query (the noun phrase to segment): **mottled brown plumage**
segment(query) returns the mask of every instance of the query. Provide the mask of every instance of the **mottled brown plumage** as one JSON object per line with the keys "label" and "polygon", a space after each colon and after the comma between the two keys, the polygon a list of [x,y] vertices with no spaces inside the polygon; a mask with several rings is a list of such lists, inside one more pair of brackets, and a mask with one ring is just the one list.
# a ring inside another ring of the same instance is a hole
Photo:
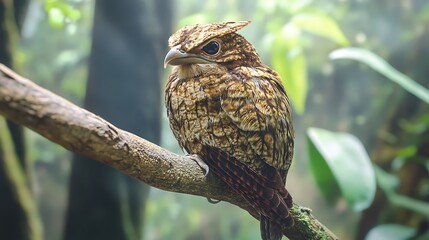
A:
{"label": "mottled brown plumage", "polygon": [[262,63],[254,47],[243,37],[235,32],[249,24],[249,21],[216,23],[184,27],[170,37],[169,42],[171,48],[164,62],[174,66],[165,89],[165,101],[171,128],[181,147],[191,154],[198,154],[214,173],[236,192],[244,196],[260,214],[262,239],[281,239],[282,227],[292,226],[293,220],[289,214],[289,209],[292,205],[292,199],[285,188],[286,176],[292,160],[294,135],[291,120],[291,111],[289,101],[278,74]]}

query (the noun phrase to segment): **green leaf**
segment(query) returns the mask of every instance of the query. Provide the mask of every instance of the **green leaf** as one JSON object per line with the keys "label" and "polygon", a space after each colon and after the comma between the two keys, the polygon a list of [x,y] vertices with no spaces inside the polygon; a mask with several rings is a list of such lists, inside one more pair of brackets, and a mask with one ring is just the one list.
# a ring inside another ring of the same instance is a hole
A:
{"label": "green leaf", "polygon": [[419,98],[426,103],[429,104],[429,90],[425,88],[416,82],[405,75],[398,71],[381,58],[373,53],[367,50],[359,48],[341,48],[330,53],[330,58],[335,60],[338,59],[350,59],[359,61],[366,64],[372,68],[385,76],[389,79],[398,84],[403,88],[414,95]]}
{"label": "green leaf", "polygon": [[351,134],[334,132],[316,128],[310,128],[307,132],[307,137],[309,148],[309,152],[311,169],[321,190],[328,199],[336,198],[340,193],[344,197],[351,208],[358,211],[368,208],[374,199],[376,189],[375,174],[369,157],[361,142]]}
{"label": "green leaf", "polygon": [[330,202],[334,202],[341,197],[341,191],[333,173],[324,159],[324,157],[313,142],[314,141],[310,138],[310,134],[311,128],[307,132],[308,152],[309,150],[310,167],[317,184],[325,197]]}
{"label": "green leaf", "polygon": [[349,42],[334,19],[323,12],[315,9],[308,9],[305,11],[297,14],[292,18],[291,22],[298,27],[307,31],[313,34],[319,35],[326,38],[331,40],[340,45],[343,46],[349,45]]}
{"label": "green leaf", "polygon": [[399,178],[396,176],[392,174],[386,172],[379,167],[375,165],[374,164],[374,169],[376,174],[376,178],[378,183],[380,187],[386,194],[390,194],[394,193],[395,189],[399,186],[400,182]]}
{"label": "green leaf", "polygon": [[297,113],[300,114],[305,111],[305,103],[308,90],[307,67],[306,61],[301,44],[301,33],[295,26],[288,24],[275,35],[272,48],[271,59],[272,66],[280,75],[282,79],[282,82]]}
{"label": "green leaf", "polygon": [[414,211],[426,216],[429,219],[429,204],[425,202],[421,201],[399,194],[397,194],[395,190],[399,184],[399,179],[398,177],[383,170],[380,167],[374,166],[375,171],[378,183],[381,189],[386,193],[387,197],[391,203]]}
{"label": "green leaf", "polygon": [[399,151],[397,153],[397,157],[405,158],[409,158],[416,155],[418,150],[417,146],[415,145],[410,145],[399,149]]}
{"label": "green leaf", "polygon": [[411,239],[416,234],[416,230],[417,229],[406,226],[398,224],[385,224],[374,227],[370,230],[365,238],[365,240],[378,240],[382,239],[397,240],[402,240]]}

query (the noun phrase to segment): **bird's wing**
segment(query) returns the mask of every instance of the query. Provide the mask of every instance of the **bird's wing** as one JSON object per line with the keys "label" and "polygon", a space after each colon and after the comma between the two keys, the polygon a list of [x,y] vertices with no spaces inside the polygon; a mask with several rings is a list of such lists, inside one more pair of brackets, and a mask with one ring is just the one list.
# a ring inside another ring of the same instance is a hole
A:
{"label": "bird's wing", "polygon": [[[293,134],[290,123],[290,111],[286,95],[276,79],[269,79],[276,76],[267,76],[251,69],[247,70],[242,68],[240,74],[249,75],[247,79],[242,76],[238,76],[226,82],[220,93],[221,115],[228,119],[229,123],[235,125],[238,131],[235,145],[239,145],[237,149],[222,150],[214,145],[204,145],[201,154],[211,171],[237,192],[244,196],[261,214],[261,219],[268,219],[282,226],[290,226],[293,222],[288,210],[292,205],[292,198],[285,188],[285,171],[289,167],[291,159],[287,154],[292,154],[291,145],[293,148]],[[230,138],[232,143],[235,138]]]}
{"label": "bird's wing", "polygon": [[276,74],[253,68],[247,68],[243,67],[239,69],[239,75],[227,82],[221,93],[221,107],[223,111],[233,124],[235,124],[251,147],[254,155],[258,156],[268,164],[278,169],[287,170],[289,168],[293,152],[293,140],[294,134],[291,122],[291,111],[287,96]]}

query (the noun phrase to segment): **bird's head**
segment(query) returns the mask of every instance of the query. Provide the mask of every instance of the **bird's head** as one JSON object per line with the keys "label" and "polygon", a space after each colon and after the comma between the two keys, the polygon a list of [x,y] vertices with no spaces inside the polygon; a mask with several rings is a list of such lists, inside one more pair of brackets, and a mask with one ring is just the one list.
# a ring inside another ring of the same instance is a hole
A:
{"label": "bird's head", "polygon": [[243,37],[235,32],[249,24],[249,21],[241,21],[237,22],[220,22],[203,25],[198,24],[193,26],[187,26],[180,29],[169,38],[169,45],[171,49],[167,54],[164,61],[164,66],[169,65],[181,65],[204,64],[221,64],[226,66],[249,65],[260,63],[260,58],[253,46]]}

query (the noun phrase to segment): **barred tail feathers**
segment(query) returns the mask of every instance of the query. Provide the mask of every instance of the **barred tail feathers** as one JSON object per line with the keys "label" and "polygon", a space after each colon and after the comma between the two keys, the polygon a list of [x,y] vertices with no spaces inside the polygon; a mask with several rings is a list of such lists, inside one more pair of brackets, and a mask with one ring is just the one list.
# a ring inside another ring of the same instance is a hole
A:
{"label": "barred tail feathers", "polygon": [[254,171],[238,160],[234,157],[217,148],[205,146],[202,152],[202,157],[212,172],[236,192],[241,195],[256,209],[260,212],[261,218],[261,235],[264,240],[274,240],[281,239],[283,227],[293,226],[294,221],[289,212],[289,208],[292,207],[292,198],[286,189],[279,171],[270,166],[262,171],[262,174]]}

